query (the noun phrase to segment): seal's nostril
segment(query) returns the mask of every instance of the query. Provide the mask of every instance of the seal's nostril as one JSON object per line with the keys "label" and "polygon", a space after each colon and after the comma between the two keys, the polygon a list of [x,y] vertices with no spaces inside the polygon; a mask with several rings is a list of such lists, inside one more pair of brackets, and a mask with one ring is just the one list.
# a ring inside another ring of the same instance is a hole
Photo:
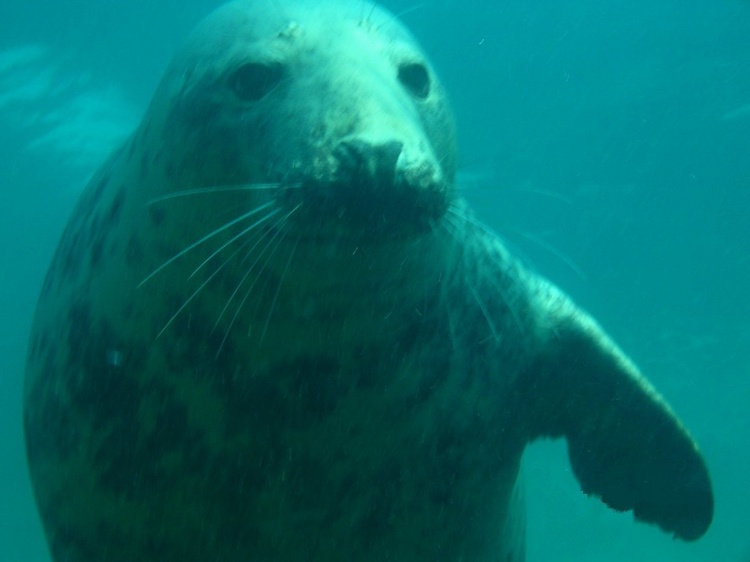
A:
{"label": "seal's nostril", "polygon": [[339,162],[340,168],[351,171],[360,169],[365,166],[365,161],[364,157],[366,144],[362,141],[356,140],[350,140],[339,143],[335,150],[335,155]]}
{"label": "seal's nostril", "polygon": [[381,168],[395,171],[398,160],[403,148],[403,143],[396,141],[393,141],[374,147],[376,152],[376,160]]}
{"label": "seal's nostril", "polygon": [[392,180],[395,176],[398,159],[403,149],[403,143],[399,141],[391,141],[379,144],[375,144],[359,139],[350,139],[341,142],[337,148],[336,153],[342,170],[351,175],[378,181]]}

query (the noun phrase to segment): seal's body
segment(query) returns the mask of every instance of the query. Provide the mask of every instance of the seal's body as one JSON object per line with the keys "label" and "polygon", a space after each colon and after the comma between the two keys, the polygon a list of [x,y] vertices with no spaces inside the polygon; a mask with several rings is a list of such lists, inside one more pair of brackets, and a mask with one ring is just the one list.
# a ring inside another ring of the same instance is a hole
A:
{"label": "seal's body", "polygon": [[426,58],[392,17],[363,3],[268,1],[230,3],[206,21],[170,67],[140,127],[91,182],[67,227],[40,297],[29,353],[25,399],[27,448],[35,491],[54,559],[61,562],[350,561],[521,561],[524,556],[524,516],[517,477],[524,444],[542,435],[567,438],[573,467],[585,491],[687,540],[704,533],[713,515],[709,475],[695,445],[662,400],[591,319],[551,285],[522,268],[474,218],[454,190],[455,160],[454,132],[445,97]]}

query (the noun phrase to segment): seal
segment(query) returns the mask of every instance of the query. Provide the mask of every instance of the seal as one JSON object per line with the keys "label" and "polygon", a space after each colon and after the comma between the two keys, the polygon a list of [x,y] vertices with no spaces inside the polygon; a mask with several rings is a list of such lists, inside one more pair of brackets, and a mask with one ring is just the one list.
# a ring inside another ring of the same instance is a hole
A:
{"label": "seal", "polygon": [[363,2],[256,0],[228,4],[206,19],[170,65],[140,126],[94,177],[72,215],[43,285],[29,345],[24,414],[29,467],[52,556],[58,562],[353,561],[523,561],[525,527],[519,471],[524,445],[540,437],[565,437],[574,471],[584,492],[688,541],[702,536],[712,520],[713,498],[707,469],[697,446],[664,401],[592,319],[559,290],[515,261],[498,238],[478,222],[455,189],[456,145],[451,111],[435,71],[412,37],[389,13]]}

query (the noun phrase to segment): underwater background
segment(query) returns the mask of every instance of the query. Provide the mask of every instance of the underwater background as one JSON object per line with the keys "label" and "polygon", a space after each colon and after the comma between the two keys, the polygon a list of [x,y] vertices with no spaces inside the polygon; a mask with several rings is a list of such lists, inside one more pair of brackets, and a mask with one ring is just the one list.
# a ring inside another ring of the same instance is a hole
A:
{"label": "underwater background", "polygon": [[[601,322],[669,401],[701,445],[712,474],[716,498],[714,523],[706,536],[696,543],[685,544],[581,494],[571,472],[563,442],[534,443],[524,459],[528,518],[528,561],[703,561],[750,562],[750,50],[750,2],[746,0],[434,0],[416,6],[412,0],[383,1],[413,30],[434,62],[450,94],[460,133],[461,185],[481,216],[533,267],[559,285]],[[4,0],[0,5],[0,461],[0,562],[45,562],[49,560],[27,477],[21,422],[21,400],[26,341],[41,280],[68,215],[91,172],[137,123],[168,61],[192,27],[220,2],[205,0],[139,0],[100,2],[93,0]]]}

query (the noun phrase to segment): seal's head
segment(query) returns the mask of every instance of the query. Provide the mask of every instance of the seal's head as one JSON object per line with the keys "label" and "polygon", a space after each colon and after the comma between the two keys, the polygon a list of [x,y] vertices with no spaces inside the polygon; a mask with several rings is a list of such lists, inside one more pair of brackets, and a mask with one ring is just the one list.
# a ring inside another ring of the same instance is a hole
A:
{"label": "seal's head", "polygon": [[150,114],[164,119],[144,119],[156,143],[166,144],[168,189],[177,190],[224,185],[272,184],[283,187],[272,195],[288,209],[300,207],[294,218],[300,228],[317,237],[329,233],[406,235],[428,229],[446,210],[451,199],[456,164],[454,127],[445,95],[432,67],[411,36],[393,16],[363,2],[315,2],[311,0],[238,1],[222,7],[201,26],[172,65],[158,91]]}

